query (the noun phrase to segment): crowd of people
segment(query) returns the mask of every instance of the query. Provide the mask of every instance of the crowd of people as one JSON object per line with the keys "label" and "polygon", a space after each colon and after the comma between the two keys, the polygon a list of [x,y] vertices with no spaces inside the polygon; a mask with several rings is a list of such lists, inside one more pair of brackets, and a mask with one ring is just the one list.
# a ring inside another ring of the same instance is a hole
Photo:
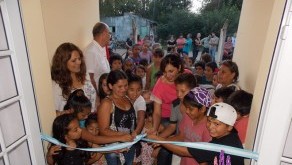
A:
{"label": "crowd of people", "polygon": [[[105,153],[82,151],[74,148],[94,148],[124,142],[132,142],[136,136],[142,133],[147,133],[147,138],[161,141],[206,142],[225,145],[240,148],[244,146],[249,116],[253,95],[240,88],[238,84],[239,72],[237,64],[230,60],[222,61],[218,66],[215,60],[215,55],[218,39],[214,33],[206,38],[201,39],[201,34],[197,33],[193,43],[191,34],[187,34],[187,40],[181,34],[176,41],[172,35],[167,43],[167,54],[162,48],[160,44],[155,42],[151,37],[145,40],[138,39],[137,43],[127,41],[127,54],[125,58],[116,53],[108,54],[107,49],[111,36],[108,25],[99,21],[92,29],[93,40],[86,48],[83,53],[74,43],[63,43],[56,50],[52,60],[51,71],[56,115],[52,129],[52,136],[61,142],[71,147],[67,148],[52,144],[48,147],[47,160],[48,164],[66,165],[70,164],[75,165],[91,164],[98,165],[133,165],[150,165],[154,164],[161,165],[182,165],[215,164],[220,153],[192,148],[176,146],[171,144],[152,144],[141,141],[129,148]],[[244,165],[244,158],[238,156],[230,155],[229,160],[233,164]],[[192,50],[194,58],[190,58],[188,54]],[[198,60],[197,56],[198,52],[204,52]]]}

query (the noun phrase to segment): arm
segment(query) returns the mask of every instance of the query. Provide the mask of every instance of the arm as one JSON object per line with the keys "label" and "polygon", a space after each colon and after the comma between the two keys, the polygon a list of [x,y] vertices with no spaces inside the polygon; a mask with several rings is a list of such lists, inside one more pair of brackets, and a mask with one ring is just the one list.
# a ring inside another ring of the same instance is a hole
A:
{"label": "arm", "polygon": [[97,89],[96,83],[94,79],[94,73],[89,73],[90,79],[91,82],[96,91],[97,91],[98,87]]}
{"label": "arm", "polygon": [[108,136],[95,136],[93,135],[85,129],[82,129],[82,133],[81,137],[82,139],[95,144],[106,144],[120,141],[123,142],[127,142],[132,141],[132,139],[131,135]]}
{"label": "arm", "polygon": [[135,130],[136,133],[139,134],[140,134],[144,126],[145,115],[145,111],[141,110],[139,110],[137,114],[137,126]]}
{"label": "arm", "polygon": [[161,137],[166,138],[173,134],[175,132],[177,124],[175,123],[171,123],[158,135]]}
{"label": "arm", "polygon": [[183,141],[184,140],[184,136],[183,133],[179,132],[179,133],[173,136],[171,136],[165,139],[168,141]]}
{"label": "arm", "polygon": [[85,163],[89,165],[90,165],[94,163],[100,159],[103,155],[104,154],[98,153],[92,153],[90,159]]}
{"label": "arm", "polygon": [[53,160],[53,155],[55,155],[59,153],[57,152],[61,150],[61,147],[56,145],[53,146],[50,146],[49,150],[46,157],[48,165],[54,165],[55,163],[54,158]]}
{"label": "arm", "polygon": [[161,116],[161,104],[160,104],[155,101],[154,102],[154,110],[152,118],[153,116],[153,128],[155,131],[159,131],[158,130],[160,124]]}
{"label": "arm", "polygon": [[113,106],[112,102],[108,99],[104,99],[101,104],[98,111],[98,123],[99,127],[100,135],[108,136],[125,135],[125,133],[114,131],[110,129],[110,119],[111,114],[113,111]]}
{"label": "arm", "polygon": [[147,68],[146,75],[146,81],[145,90],[149,90],[150,89],[151,77],[151,65]]}
{"label": "arm", "polygon": [[[176,154],[180,156],[188,157],[192,157],[192,156],[188,151],[186,147],[183,147],[170,144],[161,144],[161,146],[162,146]],[[148,135],[147,138],[152,139],[154,140],[165,141],[165,139],[152,134],[153,135]]]}

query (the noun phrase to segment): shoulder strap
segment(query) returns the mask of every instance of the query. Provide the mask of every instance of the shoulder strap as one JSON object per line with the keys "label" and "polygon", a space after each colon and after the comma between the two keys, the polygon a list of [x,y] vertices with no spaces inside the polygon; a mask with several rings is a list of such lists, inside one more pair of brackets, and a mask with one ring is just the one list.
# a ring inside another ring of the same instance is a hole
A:
{"label": "shoulder strap", "polygon": [[111,118],[112,116],[111,122],[110,129],[114,131],[117,131],[117,129],[114,118],[115,118],[115,105],[113,100],[108,96],[105,97],[110,100],[112,103],[112,109]]}

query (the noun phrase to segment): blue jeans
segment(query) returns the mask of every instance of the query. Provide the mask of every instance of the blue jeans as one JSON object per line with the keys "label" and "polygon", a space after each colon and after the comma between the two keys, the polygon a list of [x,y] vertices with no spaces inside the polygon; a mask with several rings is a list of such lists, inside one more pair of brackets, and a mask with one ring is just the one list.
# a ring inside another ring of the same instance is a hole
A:
{"label": "blue jeans", "polygon": [[209,53],[211,56],[213,61],[215,62],[216,48],[217,47],[211,47],[213,48],[209,48]]}
{"label": "blue jeans", "polygon": [[[110,154],[105,154],[105,157],[108,165],[121,165],[120,158],[119,159],[119,154],[113,153],[108,153]],[[124,152],[123,154],[125,158],[125,165],[132,165],[133,163],[134,158],[135,154],[135,148],[133,145],[128,152]]]}

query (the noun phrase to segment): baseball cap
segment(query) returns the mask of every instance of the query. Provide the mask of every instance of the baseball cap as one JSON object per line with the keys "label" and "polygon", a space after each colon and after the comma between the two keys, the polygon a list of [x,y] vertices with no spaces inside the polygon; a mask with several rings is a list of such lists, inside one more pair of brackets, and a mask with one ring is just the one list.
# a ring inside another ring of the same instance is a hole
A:
{"label": "baseball cap", "polygon": [[209,91],[204,88],[198,87],[194,87],[196,88],[191,89],[189,93],[188,92],[187,96],[193,99],[202,105],[204,105],[206,107],[210,107],[211,105],[211,95]]}
{"label": "baseball cap", "polygon": [[213,105],[209,108],[207,115],[208,116],[215,118],[220,121],[228,125],[233,126],[236,120],[237,116],[236,110],[230,105],[225,103],[217,103]]}

